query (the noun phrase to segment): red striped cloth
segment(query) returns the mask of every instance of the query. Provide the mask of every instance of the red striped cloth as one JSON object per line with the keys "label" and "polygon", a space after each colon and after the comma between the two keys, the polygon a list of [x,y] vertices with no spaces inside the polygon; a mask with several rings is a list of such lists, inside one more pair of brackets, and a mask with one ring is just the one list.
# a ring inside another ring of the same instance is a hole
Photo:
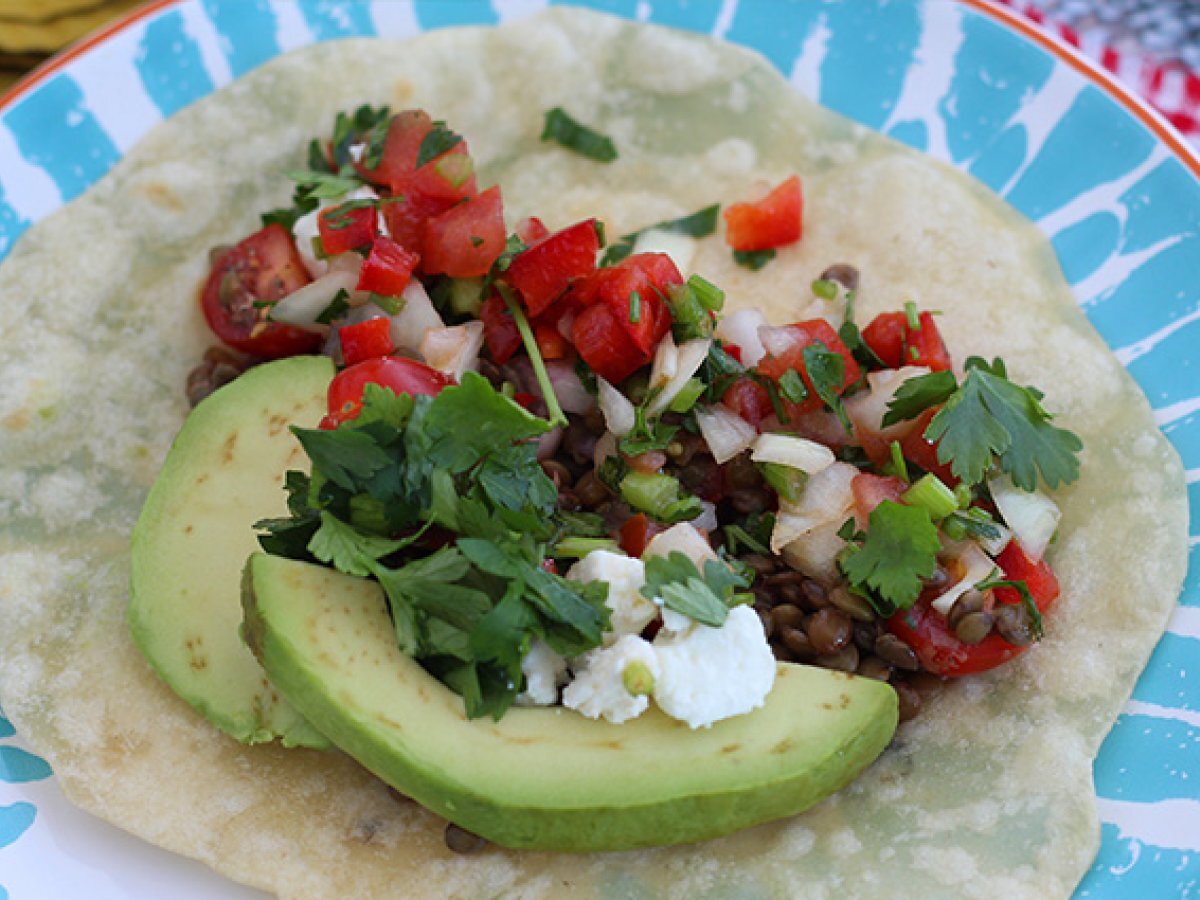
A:
{"label": "red striped cloth", "polygon": [[1200,76],[1178,61],[1163,61],[1148,53],[1133,52],[1125,48],[1118,49],[1104,41],[1104,35],[1086,31],[1081,33],[1067,23],[1057,21],[1027,0],[999,0],[1006,5],[1076,48],[1114,74],[1157,109],[1196,146],[1200,146]]}

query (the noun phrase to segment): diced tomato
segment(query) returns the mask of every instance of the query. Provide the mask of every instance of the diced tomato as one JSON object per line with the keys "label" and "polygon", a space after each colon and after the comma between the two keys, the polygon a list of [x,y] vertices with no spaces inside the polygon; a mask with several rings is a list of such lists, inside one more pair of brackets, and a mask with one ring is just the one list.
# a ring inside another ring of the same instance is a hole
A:
{"label": "diced tomato", "polygon": [[406,191],[401,197],[389,200],[380,207],[388,231],[393,239],[410,251],[419,253],[422,247],[426,221],[440,215],[454,206],[453,202],[424,194],[412,188]]}
{"label": "diced tomato", "polygon": [[643,513],[637,513],[628,519],[620,528],[618,534],[618,543],[622,550],[631,557],[638,558],[644,553],[649,542],[655,535],[663,530],[663,526],[652,520]]}
{"label": "diced tomato", "polygon": [[851,486],[857,517],[861,526],[865,527],[871,512],[886,499],[897,503],[909,486],[901,479],[890,476],[881,476],[865,472],[861,472],[852,479]]}
{"label": "diced tomato", "polygon": [[633,341],[617,321],[607,306],[600,304],[593,304],[582,311],[575,319],[572,332],[573,342],[579,354],[592,370],[613,384],[619,383],[647,362],[649,358]]}
{"label": "diced tomato", "polygon": [[272,224],[249,236],[236,245],[221,252],[215,259],[200,296],[203,313],[210,328],[219,339],[234,349],[264,358],[276,358],[312,352],[320,346],[323,338],[317,333],[265,320],[268,309],[254,304],[277,301],[303,286],[311,280],[289,232],[279,224]]}
{"label": "diced tomato", "polygon": [[502,200],[499,187],[495,186],[425,222],[422,257],[424,270],[432,274],[446,274],[452,277],[477,277],[485,275],[505,248],[506,240]]}
{"label": "diced tomato", "polygon": [[454,203],[477,193],[472,163],[465,140],[461,141],[449,150],[434,158],[418,169],[417,163],[422,143],[434,126],[430,117],[424,110],[405,110],[395,115],[390,122],[379,164],[372,170],[360,165],[356,167],[363,176],[376,183],[386,185],[394,196],[407,195],[414,190],[424,196]]}
{"label": "diced tomato", "polygon": [[927,367],[934,371],[942,371],[951,369],[951,359],[939,332],[933,315],[929,312],[921,312],[918,317],[919,329],[909,327],[907,314],[903,312],[880,313],[862,331],[862,339],[878,357],[890,368],[899,368],[907,365]]}
{"label": "diced tomato", "polygon": [[782,353],[764,356],[755,370],[777,382],[788,370],[796,370],[808,391],[808,397],[800,403],[781,398],[789,417],[797,417],[821,408],[822,404],[804,364],[803,350],[818,341],[828,350],[837,352],[844,360],[844,374],[842,382],[835,390],[839,395],[860,378],[861,370],[856,360],[829,323],[823,319],[812,319],[785,327],[792,342]]}
{"label": "diced tomato", "polygon": [[[959,641],[944,616],[931,608],[932,594],[920,598],[914,606],[891,617],[886,624],[888,630],[913,648],[924,668],[931,673],[946,677],[956,677],[989,670],[1023,653],[1028,647],[1009,643],[997,633],[989,634],[980,644],[970,645]],[[1036,606],[1044,614],[1059,596],[1059,586],[1053,572],[1045,561],[1034,563],[1014,541],[996,558],[1006,580],[1024,580]],[[1020,594],[1012,588],[997,588],[995,592],[996,602],[1010,604],[1020,602]]]}
{"label": "diced tomato", "polygon": [[514,393],[513,400],[523,408],[530,412],[534,411],[539,399],[537,395],[531,393],[518,391]]}
{"label": "diced tomato", "polygon": [[335,255],[356,250],[362,250],[370,246],[378,231],[378,220],[377,211],[374,206],[340,210],[337,205],[321,212],[317,219],[322,249],[326,255]]}
{"label": "diced tomato", "polygon": [[369,359],[390,355],[395,348],[390,334],[391,322],[385,317],[377,317],[355,324],[343,326],[337,331],[345,366],[352,366]]}
{"label": "diced tomato", "polygon": [[726,342],[722,344],[722,350],[739,363],[743,363],[743,352],[741,347],[735,344]]}
{"label": "diced tomato", "polygon": [[773,409],[767,389],[750,377],[742,377],[733,382],[723,395],[722,402],[743,419],[758,428],[764,419],[773,414]]}
{"label": "diced tomato", "polygon": [[571,282],[594,271],[596,255],[600,247],[595,219],[589,219],[542,238],[515,257],[503,277],[505,281],[517,291],[532,317],[540,316],[554,301],[564,293]]}
{"label": "diced tomato", "polygon": [[752,202],[737,203],[728,207],[724,214],[727,232],[726,241],[731,248],[738,251],[752,251],[776,248],[796,242],[802,237],[803,198],[799,176],[792,176],[773,189],[765,198]]}
{"label": "diced tomato", "polygon": [[543,357],[548,360],[561,359],[567,355],[569,349],[569,345],[566,339],[559,331],[555,324],[547,322],[539,322],[534,325],[534,335],[536,342]]}
{"label": "diced tomato", "polygon": [[551,233],[540,219],[534,216],[524,218],[516,225],[514,231],[520,240],[526,244],[530,245],[546,237]]}
{"label": "diced tomato", "polygon": [[[607,305],[615,320],[644,354],[647,362],[671,325],[671,315],[665,299],[669,286],[683,284],[683,279],[674,263],[668,255],[660,253],[642,253],[629,256],[615,266],[597,271],[587,280],[594,283],[594,300]],[[635,305],[632,298],[635,292],[638,298]]]}
{"label": "diced tomato", "polygon": [[329,414],[327,418],[335,426],[355,418],[361,413],[363,392],[367,384],[379,384],[398,393],[434,396],[447,386],[455,384],[454,380],[443,373],[415,360],[392,355],[364,361],[345,369],[336,375],[330,384],[327,396]]}
{"label": "diced tomato", "polygon": [[934,475],[951,487],[955,487],[960,480],[953,474],[951,463],[941,463],[938,458],[938,442],[928,440],[924,435],[929,423],[941,407],[926,409],[917,419],[913,429],[898,441],[904,458]]}
{"label": "diced tomato", "polygon": [[509,312],[502,298],[493,293],[482,304],[479,316],[484,325],[484,340],[493,362],[500,366],[508,362],[522,344],[520,334],[515,321]]}
{"label": "diced tomato", "polygon": [[386,296],[398,296],[402,294],[410,282],[412,274],[420,259],[418,255],[409,251],[388,237],[380,235],[374,240],[369,254],[362,266],[359,279],[356,286],[359,291],[366,291]]}

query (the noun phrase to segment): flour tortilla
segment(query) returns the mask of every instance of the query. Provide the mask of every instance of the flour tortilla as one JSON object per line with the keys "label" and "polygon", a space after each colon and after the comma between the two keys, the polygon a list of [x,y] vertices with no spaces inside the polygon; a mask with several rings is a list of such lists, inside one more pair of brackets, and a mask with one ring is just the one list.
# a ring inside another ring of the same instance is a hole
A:
{"label": "flour tortilla", "polygon": [[[62,788],[77,805],[171,850],[202,860],[230,877],[289,897],[538,896],[872,896],[899,886],[920,897],[1066,897],[1087,868],[1099,841],[1090,763],[1165,625],[1184,572],[1186,517],[1181,466],[1153,423],[1146,401],[1078,311],[1044,238],[993,195],[950,169],[835,117],[797,96],[762,59],[725,44],[583,12],[557,10],[513,26],[435,32],[408,43],[352,41],[320,45],[275,61],[161,125],[90,193],[29,231],[0,270],[0,428],[0,622],[0,702],[29,742],[52,762]],[[1015,380],[1047,388],[1049,405],[1085,442],[1083,476],[1058,494],[1065,520],[1051,557],[1065,588],[1044,641],[1011,666],[951,686],[852,787],[801,817],[696,846],[586,857],[489,850],[463,858],[444,849],[441,820],[403,801],[340,754],[239,745],[214,730],[154,677],[127,635],[128,534],[185,410],[183,380],[209,340],[192,299],[210,248],[250,233],[260,211],[285,203],[290,187],[274,173],[299,166],[308,139],[327,132],[335,112],[364,102],[424,107],[467,136],[485,183],[502,183],[509,223],[536,212],[552,229],[598,213],[615,235],[719,201],[749,197],[796,171],[804,177],[805,238],[756,275],[734,267],[719,235],[703,241],[693,267],[728,290],[732,308],[761,305],[777,323],[795,318],[811,281],[831,262],[851,262],[863,271],[858,321],[910,299],[944,313],[938,323],[957,357],[1003,355]],[[542,110],[558,105],[614,137],[622,156],[606,167],[538,142]]]}

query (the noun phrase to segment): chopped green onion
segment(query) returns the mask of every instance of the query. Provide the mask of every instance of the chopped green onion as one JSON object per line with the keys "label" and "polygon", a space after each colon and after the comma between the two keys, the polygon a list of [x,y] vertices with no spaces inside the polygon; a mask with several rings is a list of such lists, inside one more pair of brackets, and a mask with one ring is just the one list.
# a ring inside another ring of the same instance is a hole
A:
{"label": "chopped green onion", "polygon": [[662,522],[672,523],[690,520],[700,515],[703,509],[699,498],[683,493],[679,480],[667,474],[653,474],[631,471],[620,480],[619,491],[621,498],[632,507]]}
{"label": "chopped green onion", "polygon": [[679,342],[710,336],[713,328],[712,319],[690,282],[683,285],[673,285],[667,288],[667,301],[670,308],[674,325],[673,336]]}
{"label": "chopped green onion", "polygon": [[920,359],[920,353],[919,349],[915,346],[910,346],[908,350],[910,358],[915,362]]}
{"label": "chopped green onion", "polygon": [[727,547],[730,553],[736,554],[738,552],[736,548],[739,543],[754,552],[764,555],[769,556],[771,552],[768,546],[761,542],[740,525],[733,524],[724,527]]}
{"label": "chopped green onion", "polygon": [[622,673],[622,683],[627,692],[634,697],[651,695],[655,686],[655,679],[653,674],[645,663],[638,660],[634,660],[626,665]]}
{"label": "chopped green onion", "polygon": [[967,535],[967,528],[963,522],[957,517],[951,517],[944,520],[941,524],[941,528],[944,534],[952,540],[959,541],[965,539]]}
{"label": "chopped green onion", "polygon": [[641,319],[641,300],[640,295],[636,290],[630,294],[628,301],[629,305],[628,320],[631,324],[638,324]]}
{"label": "chopped green onion", "polygon": [[891,441],[890,448],[891,466],[894,474],[906,482],[911,482],[906,461],[903,455],[901,447],[898,441]]}
{"label": "chopped green onion", "polygon": [[401,297],[395,297],[377,294],[373,292],[370,295],[370,301],[381,308],[389,315],[396,315],[404,308],[405,300]]}
{"label": "chopped green onion", "polygon": [[980,591],[1002,587],[1008,587],[1017,591],[1021,598],[1022,603],[1030,617],[1033,635],[1036,640],[1040,640],[1044,635],[1044,622],[1041,612],[1033,598],[1026,582],[1022,580],[995,579],[979,583],[974,587]]}
{"label": "chopped green onion", "polygon": [[784,500],[790,503],[798,503],[803,495],[808,479],[807,473],[799,469],[779,463],[766,462],[758,464],[760,470],[766,483]]}
{"label": "chopped green onion", "polygon": [[704,382],[696,376],[687,381],[667,407],[670,412],[681,414],[688,412],[703,394],[706,388]]}
{"label": "chopped green onion", "polygon": [[694,274],[688,280],[687,285],[692,291],[699,302],[705,309],[714,312],[720,312],[724,306],[725,292],[699,275]]}
{"label": "chopped green onion", "polygon": [[915,302],[911,301],[907,301],[904,305],[908,328],[912,330],[920,330],[920,325],[919,314]]}
{"label": "chopped green onion", "polygon": [[758,271],[775,258],[777,252],[773,249],[752,251],[733,251],[733,258],[737,264],[753,271]]}
{"label": "chopped green onion", "polygon": [[779,389],[783,396],[788,400],[794,403],[801,403],[808,399],[808,390],[798,372],[794,369],[789,369],[779,378]]}
{"label": "chopped green onion", "polygon": [[449,286],[449,304],[452,311],[457,315],[477,317],[483,301],[482,294],[483,278],[461,278],[451,280]]}
{"label": "chopped green onion", "polygon": [[812,282],[811,288],[813,293],[817,298],[825,300],[836,300],[838,293],[838,289],[837,285],[834,281],[827,279],[819,279]]}
{"label": "chopped green onion", "polygon": [[557,558],[582,558],[594,551],[603,550],[615,552],[619,550],[617,542],[610,538],[584,537],[573,536],[563,538],[554,547],[552,555]]}
{"label": "chopped green onion", "polygon": [[508,399],[514,399],[516,392],[515,387],[511,381],[505,381],[501,386],[500,393]]}
{"label": "chopped green onion", "polygon": [[936,522],[945,518],[957,509],[957,499],[952,490],[933,474],[926,474],[901,495],[901,501],[909,505],[921,508],[928,512],[932,520]]}
{"label": "chopped green onion", "polygon": [[961,482],[953,489],[959,510],[965,510],[969,508],[973,500],[973,493],[969,485]]}
{"label": "chopped green onion", "polygon": [[536,379],[542,391],[549,415],[549,420],[552,426],[566,426],[568,421],[561,407],[545,367],[544,361],[526,316],[511,290],[504,283],[497,283],[496,287],[513,317],[535,373]]}

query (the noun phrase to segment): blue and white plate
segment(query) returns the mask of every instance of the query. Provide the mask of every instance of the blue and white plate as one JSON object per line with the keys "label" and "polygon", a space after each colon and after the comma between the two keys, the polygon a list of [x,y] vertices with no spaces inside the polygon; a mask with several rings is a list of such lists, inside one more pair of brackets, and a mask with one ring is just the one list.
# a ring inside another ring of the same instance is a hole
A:
{"label": "blue and white plate", "polygon": [[[792,2],[770,0],[593,0],[584,4],[636,18],[713,34],[763,52],[802,91],[828,107],[964,169],[995,189],[1050,236],[1080,305],[1150,398],[1157,421],[1184,458],[1194,521],[1200,496],[1200,159],[1167,125],[1100,70],[987,0]],[[0,259],[25,228],[91,186],[155,123],[279,53],[310,43],[351,35],[405,36],[446,25],[495,22],[532,13],[547,0],[432,0],[357,2],[310,0],[158,0],[52,62],[0,104]],[[1089,898],[1173,897],[1200,894],[1200,535],[1192,535],[1189,579],[1168,631],[1101,752],[1094,770],[1103,825],[1100,853],[1076,895]],[[109,827],[65,803],[45,762],[25,751],[9,723],[0,717],[0,900],[63,896],[95,898],[261,896]]]}

